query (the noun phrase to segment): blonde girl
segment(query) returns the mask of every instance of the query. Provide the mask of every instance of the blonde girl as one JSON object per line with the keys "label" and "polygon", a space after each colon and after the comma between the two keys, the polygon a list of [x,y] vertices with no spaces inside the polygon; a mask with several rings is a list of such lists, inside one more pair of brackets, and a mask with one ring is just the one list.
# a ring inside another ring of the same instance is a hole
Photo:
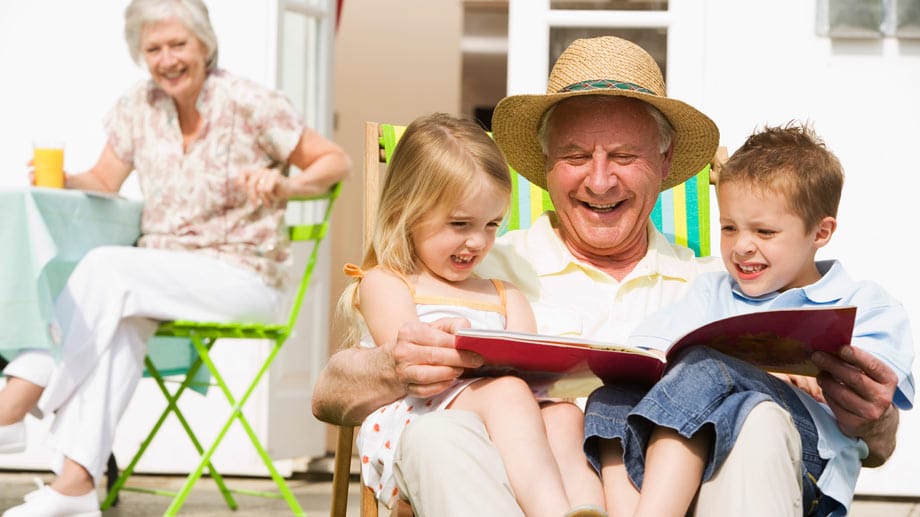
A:
{"label": "blonde girl", "polygon": [[[472,271],[492,247],[510,200],[511,182],[505,159],[484,130],[473,122],[439,113],[418,118],[407,127],[392,156],[380,200],[373,237],[361,267],[348,265],[345,271],[357,280],[344,291],[338,309],[352,331],[349,343],[369,347],[394,340],[401,325],[411,321],[429,322],[445,317],[465,317],[473,327],[533,332],[536,327],[532,309],[522,293],[504,281],[477,278]],[[585,470],[596,485],[596,497],[582,498],[586,481],[571,475],[570,485],[564,485],[560,464],[570,462],[568,452],[581,448],[581,426],[559,426],[566,431],[555,430],[551,445],[543,415],[580,421],[582,411],[572,404],[557,402],[542,408],[524,380],[508,376],[495,378],[459,378],[444,392],[429,398],[404,397],[368,415],[359,432],[357,442],[362,462],[362,478],[382,502],[391,507],[399,495],[393,472],[393,458],[403,429],[425,413],[442,410],[466,410],[479,415],[500,453],[511,484],[526,516],[605,515],[596,505],[602,501],[600,482],[585,465]],[[558,462],[553,451],[567,453]]]}

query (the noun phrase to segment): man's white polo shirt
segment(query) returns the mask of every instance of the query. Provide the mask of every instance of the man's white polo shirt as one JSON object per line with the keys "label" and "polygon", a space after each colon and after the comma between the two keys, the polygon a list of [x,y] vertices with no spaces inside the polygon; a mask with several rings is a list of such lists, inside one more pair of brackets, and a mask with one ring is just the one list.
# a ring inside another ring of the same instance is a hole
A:
{"label": "man's white polo shirt", "polygon": [[697,258],[689,248],[670,244],[652,223],[648,222],[649,252],[621,282],[593,266],[578,261],[565,246],[554,229],[555,215],[549,212],[540,216],[529,229],[512,231],[498,239],[492,250],[476,271],[482,278],[498,278],[512,283],[524,293],[533,305],[539,333],[557,335],[576,335],[612,343],[623,343],[635,327],[646,315],[682,297],[694,279],[702,273],[724,269],[721,260],[716,257]]}

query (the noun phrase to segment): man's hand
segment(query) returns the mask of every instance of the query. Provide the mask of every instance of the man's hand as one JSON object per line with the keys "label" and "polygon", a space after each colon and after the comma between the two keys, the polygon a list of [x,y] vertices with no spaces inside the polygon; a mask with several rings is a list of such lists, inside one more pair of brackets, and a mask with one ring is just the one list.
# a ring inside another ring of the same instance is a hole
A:
{"label": "man's hand", "polygon": [[477,354],[467,351],[459,351],[453,348],[455,330],[470,326],[464,318],[438,320],[431,324],[416,322],[406,323],[399,329],[397,340],[372,348],[348,347],[335,353],[321,372],[314,387],[312,402],[312,412],[319,420],[338,425],[359,425],[373,411],[405,396],[429,397],[443,392],[465,369],[481,366],[483,360]]}
{"label": "man's hand", "polygon": [[891,405],[897,384],[897,375],[882,362],[867,352],[847,345],[838,356],[820,352],[814,353],[812,359],[822,371],[818,377],[818,382],[828,405],[833,412],[842,431],[849,436],[862,438],[868,445],[870,450],[869,456],[863,463],[867,466],[875,466],[883,464],[894,450],[899,412]]}
{"label": "man's hand", "polygon": [[417,397],[431,397],[444,391],[468,368],[480,367],[483,361],[479,355],[468,351],[459,351],[454,348],[454,334],[459,328],[469,328],[469,322],[461,318],[444,318],[429,324],[414,322],[407,323],[401,327],[395,342],[382,345],[391,359],[396,381],[407,395]]}

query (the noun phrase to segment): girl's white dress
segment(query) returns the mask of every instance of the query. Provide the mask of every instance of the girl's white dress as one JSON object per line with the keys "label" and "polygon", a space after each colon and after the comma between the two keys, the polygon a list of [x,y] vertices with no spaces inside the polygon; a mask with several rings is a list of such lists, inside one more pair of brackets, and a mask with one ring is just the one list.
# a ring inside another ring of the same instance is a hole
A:
{"label": "girl's white dress", "polygon": [[[473,378],[458,380],[449,388],[437,396],[426,398],[406,397],[384,406],[368,416],[358,431],[356,443],[361,459],[362,479],[374,492],[378,500],[390,507],[399,494],[393,475],[393,457],[402,432],[414,419],[423,414],[445,408],[467,386],[479,379]],[[505,329],[505,290],[501,281],[492,280],[500,297],[500,304],[479,303],[467,300],[439,297],[416,296],[413,287],[406,281],[415,302],[419,321],[429,322],[446,317],[461,317],[469,320],[472,328]],[[376,346],[366,331],[359,346],[371,348]]]}

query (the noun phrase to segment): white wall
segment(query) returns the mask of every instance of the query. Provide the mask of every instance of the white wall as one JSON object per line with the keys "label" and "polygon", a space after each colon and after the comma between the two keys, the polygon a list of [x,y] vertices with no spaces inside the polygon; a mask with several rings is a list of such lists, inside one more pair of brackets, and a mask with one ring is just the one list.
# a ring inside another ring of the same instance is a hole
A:
{"label": "white wall", "polygon": [[[123,36],[123,13],[128,0],[94,0],[90,2],[76,2],[65,0],[31,0],[27,2],[0,2],[0,172],[0,186],[27,185],[26,163],[31,157],[31,142],[33,138],[48,134],[57,135],[65,141],[65,171],[81,172],[94,164],[105,142],[103,119],[120,95],[136,81],[147,77],[146,70],[135,65],[130,59]],[[275,84],[274,26],[266,6],[273,2],[262,0],[242,2],[210,2],[209,7],[220,47],[220,66],[270,86]],[[125,194],[133,197],[139,197],[135,183],[129,180]]]}
{"label": "white wall", "polygon": [[[838,220],[838,230],[831,244],[819,254],[819,258],[840,258],[854,277],[876,280],[906,305],[912,320],[915,340],[920,334],[920,283],[914,274],[917,194],[912,188],[920,171],[917,156],[920,132],[920,40],[886,38],[875,40],[832,40],[815,35],[815,1],[779,0],[768,2],[728,0],[707,0],[701,30],[704,63],[669,62],[669,66],[696,66],[703,72],[702,98],[695,103],[714,119],[722,131],[721,142],[733,152],[758,124],[780,124],[794,118],[810,120],[843,163],[847,175]],[[858,489],[864,493],[920,495],[920,413],[903,412],[897,452],[889,464],[880,469],[864,469]],[[713,233],[716,250],[719,235],[716,226]],[[920,370],[915,360],[915,377]]]}

